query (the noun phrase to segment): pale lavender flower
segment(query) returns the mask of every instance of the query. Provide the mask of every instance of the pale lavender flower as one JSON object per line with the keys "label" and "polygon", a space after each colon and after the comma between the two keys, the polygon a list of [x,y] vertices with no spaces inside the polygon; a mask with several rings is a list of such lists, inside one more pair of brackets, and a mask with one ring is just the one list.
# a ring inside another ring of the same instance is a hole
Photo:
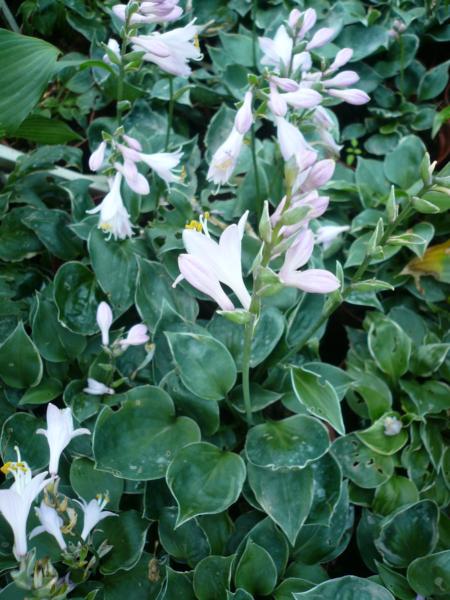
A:
{"label": "pale lavender flower", "polygon": [[321,269],[309,269],[301,271],[298,270],[308,262],[312,254],[314,246],[314,237],[312,233],[308,228],[300,232],[296,240],[286,252],[284,263],[279,273],[280,280],[288,287],[294,287],[306,292],[313,293],[329,293],[339,289],[340,285],[339,281],[331,272]]}
{"label": "pale lavender flower", "polygon": [[361,105],[365,104],[370,101],[370,98],[364,91],[354,88],[344,90],[334,89],[328,89],[327,91],[330,96],[336,97],[350,104],[355,105]]}
{"label": "pale lavender flower", "polygon": [[207,175],[207,180],[220,185],[228,182],[236,166],[237,161],[243,145],[243,135],[240,133],[233,127],[232,131],[224,142],[215,152],[212,158],[210,166]]}
{"label": "pale lavender flower", "polygon": [[358,82],[360,78],[358,74],[354,71],[343,71],[330,79],[329,79],[322,82],[325,87],[347,87],[353,85]]}
{"label": "pale lavender flower", "polygon": [[95,172],[101,169],[104,160],[106,148],[106,142],[102,141],[96,149],[91,155],[89,159],[89,166],[90,170]]}
{"label": "pale lavender flower", "polygon": [[120,345],[125,349],[129,346],[137,346],[142,345],[148,342],[149,338],[148,331],[147,327],[143,324],[138,324],[131,327],[127,334],[126,338],[120,341]]}
{"label": "pale lavender flower", "polygon": [[349,226],[327,225],[323,225],[318,228],[315,235],[315,241],[322,246],[324,250],[327,250],[332,244],[340,235],[340,234],[349,230],[350,228]]}
{"label": "pale lavender flower", "polygon": [[282,155],[285,161],[287,161],[297,154],[307,150],[312,151],[311,146],[307,143],[299,129],[290,123],[283,117],[277,117],[276,120],[278,141]]}
{"label": "pale lavender flower", "polygon": [[349,48],[340,49],[336,55],[334,60],[329,67],[325,72],[325,74],[329,74],[334,72],[346,64],[350,61],[353,55],[353,49]]}
{"label": "pale lavender flower", "polygon": [[307,50],[310,50],[324,46],[332,40],[336,34],[336,30],[331,28],[321,28],[314,34],[310,42],[306,46]]}
{"label": "pale lavender flower", "polygon": [[240,134],[244,135],[248,132],[252,125],[253,121],[252,107],[253,95],[251,91],[247,91],[245,95],[243,104],[237,112],[234,123],[234,127]]}

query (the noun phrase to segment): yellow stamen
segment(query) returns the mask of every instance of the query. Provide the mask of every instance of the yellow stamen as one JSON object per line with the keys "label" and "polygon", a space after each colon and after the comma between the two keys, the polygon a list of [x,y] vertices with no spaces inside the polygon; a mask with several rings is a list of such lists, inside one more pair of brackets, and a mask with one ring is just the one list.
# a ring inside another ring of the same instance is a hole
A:
{"label": "yellow stamen", "polygon": [[195,220],[192,220],[184,226],[187,229],[195,230],[201,233],[203,228],[201,223]]}
{"label": "yellow stamen", "polygon": [[0,469],[1,472],[5,475],[7,475],[12,469],[12,467],[13,463],[9,461],[10,462],[6,462]]}
{"label": "yellow stamen", "polygon": [[193,39],[193,43],[196,49],[200,50],[200,46],[198,34],[195,34]]}

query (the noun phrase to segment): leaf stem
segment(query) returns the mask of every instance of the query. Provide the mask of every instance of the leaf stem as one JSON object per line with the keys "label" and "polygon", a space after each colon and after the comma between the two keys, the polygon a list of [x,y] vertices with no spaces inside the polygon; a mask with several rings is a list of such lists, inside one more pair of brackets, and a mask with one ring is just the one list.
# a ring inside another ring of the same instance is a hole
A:
{"label": "leaf stem", "polygon": [[7,4],[6,0],[0,0],[0,9],[3,14],[5,20],[9,26],[11,30],[16,33],[20,33],[20,29],[14,17]]}
{"label": "leaf stem", "polygon": [[167,151],[169,147],[171,131],[172,127],[173,120],[174,104],[174,96],[173,81],[173,77],[169,75],[169,108],[167,125],[165,143],[165,151]]}

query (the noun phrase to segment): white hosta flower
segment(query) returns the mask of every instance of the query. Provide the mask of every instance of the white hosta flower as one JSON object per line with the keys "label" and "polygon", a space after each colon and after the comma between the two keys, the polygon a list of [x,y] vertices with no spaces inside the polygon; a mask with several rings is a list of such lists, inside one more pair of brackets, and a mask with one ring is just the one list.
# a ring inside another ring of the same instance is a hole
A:
{"label": "white hosta flower", "polygon": [[14,482],[10,488],[0,490],[0,512],[11,527],[14,537],[13,553],[17,560],[27,555],[27,545],[26,526],[29,513],[32,503],[39,494],[54,478],[50,478],[46,479],[47,471],[43,472],[33,477],[30,469],[27,463],[21,460],[19,449],[16,448],[18,462],[6,462],[0,470],[5,474],[11,473],[14,478]]}
{"label": "white hosta flower", "polygon": [[125,160],[124,164],[114,163],[115,169],[122,174],[129,188],[136,193],[142,195],[147,195],[150,191],[150,187],[148,182],[144,175],[139,172],[135,163],[130,160]]}
{"label": "white hosta flower", "polygon": [[[181,7],[177,6],[179,0],[170,0],[164,1],[154,0],[150,2],[145,1],[140,3],[139,10],[132,15],[130,19],[130,24],[136,26],[155,23],[165,23],[174,21],[178,19],[182,16],[183,11]],[[126,17],[127,5],[123,4],[119,4],[112,7],[113,13],[121,20],[125,23]]]}
{"label": "white hosta flower", "polygon": [[63,524],[63,520],[58,514],[55,508],[49,506],[42,500],[40,507],[36,507],[35,510],[37,516],[41,524],[32,530],[29,536],[30,539],[42,533],[46,532],[55,538],[61,550],[65,550],[67,547],[61,531]]}
{"label": "white hosta flower", "polygon": [[185,229],[183,233],[183,241],[188,254],[180,255],[178,262],[181,274],[174,284],[175,286],[183,277],[192,285],[212,297],[223,310],[233,310],[234,306],[222,290],[220,283],[227,285],[235,293],[243,307],[248,311],[251,299],[243,280],[241,258],[241,243],[248,214],[247,210],[237,224],[230,225],[223,231],[218,242],[210,237],[206,223],[203,222],[203,232],[195,229]]}
{"label": "white hosta flower", "polygon": [[365,104],[371,100],[368,94],[361,90],[355,88],[345,89],[339,89],[331,88],[327,89],[327,93],[331,96],[336,97],[350,104],[355,105],[361,105]]}
{"label": "white hosta flower", "polygon": [[[120,46],[118,42],[114,38],[110,38],[108,41],[107,45],[109,50],[113,53],[116,58],[120,60],[121,55],[120,54]],[[112,63],[110,58],[106,52],[103,56],[102,60],[107,64],[111,65]]]}
{"label": "white hosta flower", "polygon": [[89,159],[89,166],[90,170],[95,172],[99,170],[103,164],[105,155],[106,147],[106,142],[102,141],[96,149],[91,155]]}
{"label": "white hosta flower", "polygon": [[50,452],[49,471],[51,475],[57,475],[58,471],[60,456],[72,439],[81,435],[90,435],[89,429],[85,428],[74,429],[72,413],[70,408],[60,409],[50,402],[47,406],[46,421],[47,419],[47,430],[39,429],[35,432],[46,436]]}
{"label": "white hosta flower", "polygon": [[84,392],[91,395],[111,395],[115,394],[114,389],[110,388],[104,384],[92,378],[87,378],[87,387],[83,389]]}
{"label": "white hosta flower", "polygon": [[353,49],[349,48],[340,49],[336,55],[334,60],[325,73],[329,74],[334,72],[346,64],[350,61],[353,55]]}
{"label": "white hosta flower", "polygon": [[248,132],[252,125],[253,121],[252,107],[253,95],[251,91],[247,91],[245,95],[243,104],[237,112],[234,123],[234,127],[240,134],[244,135]]}
{"label": "white hosta flower", "polygon": [[173,75],[184,77],[188,77],[192,71],[188,63],[189,60],[201,60],[202,56],[199,48],[198,39],[198,35],[199,27],[195,26],[193,21],[184,27],[171,30],[164,33],[155,32],[151,34],[132,37],[133,49],[139,51],[145,50],[144,59],[157,65],[163,70]]}
{"label": "white hosta flower", "polygon": [[283,71],[287,71],[290,65],[293,73],[300,69],[307,72],[312,66],[312,61],[309,52],[302,52],[293,56],[291,65],[291,58],[293,50],[293,41],[283,24],[277,30],[273,39],[266,37],[259,37],[259,44],[261,49],[264,54],[260,64],[272,66],[279,72]]}
{"label": "white hosta flower", "polygon": [[87,503],[84,500],[80,501],[75,501],[79,504],[83,511],[84,518],[83,527],[81,535],[82,540],[86,541],[90,533],[99,522],[107,517],[118,516],[118,515],[112,512],[102,510],[108,502],[110,498],[99,496]]}
{"label": "white hosta flower", "polygon": [[394,436],[401,432],[402,426],[402,422],[398,418],[394,416],[395,417],[386,417],[384,420],[384,432],[386,436]]}
{"label": "white hosta flower", "polygon": [[103,301],[99,303],[96,314],[96,320],[100,330],[102,338],[102,343],[105,347],[109,345],[109,331],[113,321],[113,314],[110,306],[105,302]]}
{"label": "white hosta flower", "polygon": [[283,93],[282,98],[291,106],[298,109],[307,108],[311,108],[315,107],[321,103],[322,97],[318,92],[312,89],[306,88],[299,88],[298,90],[291,92]]}
{"label": "white hosta flower", "polygon": [[314,247],[314,237],[311,230],[307,229],[300,232],[297,239],[287,251],[285,257],[284,263],[279,273],[280,280],[288,287],[294,287],[306,292],[313,293],[328,293],[339,289],[340,285],[339,281],[331,272],[321,269],[308,269],[301,271],[298,270],[308,262],[312,254]]}
{"label": "white hosta flower", "polygon": [[101,203],[101,204],[92,209],[85,212],[92,214],[100,213],[99,223],[98,227],[111,235],[116,239],[125,239],[132,236],[132,227],[129,215],[123,203],[120,187],[121,189],[122,174],[118,172],[110,184],[110,190]]}
{"label": "white hosta flower", "polygon": [[321,244],[324,250],[327,250],[332,244],[340,235],[340,234],[349,230],[350,226],[325,225],[318,228],[316,232],[315,239],[316,243]]}
{"label": "white hosta flower", "polygon": [[154,171],[167,183],[179,183],[182,179],[181,175],[174,172],[174,171],[178,166],[182,157],[182,151],[177,151],[175,152],[164,152],[149,154],[140,153],[140,160],[147,164]]}
{"label": "white hosta flower", "polygon": [[149,341],[148,328],[143,324],[138,324],[131,327],[127,334],[127,337],[123,340],[120,341],[120,345],[125,349],[129,346],[136,346],[145,344]]}
{"label": "white hosta flower", "polygon": [[312,147],[307,143],[299,129],[290,123],[283,117],[276,117],[277,132],[277,136],[280,147],[281,153],[285,161],[287,161],[291,158],[299,153],[307,151],[313,151]]}
{"label": "white hosta flower", "polygon": [[232,131],[224,142],[215,152],[212,158],[207,177],[208,181],[211,181],[217,184],[225,184],[230,178],[235,168],[243,143],[243,135],[240,133],[233,127]]}

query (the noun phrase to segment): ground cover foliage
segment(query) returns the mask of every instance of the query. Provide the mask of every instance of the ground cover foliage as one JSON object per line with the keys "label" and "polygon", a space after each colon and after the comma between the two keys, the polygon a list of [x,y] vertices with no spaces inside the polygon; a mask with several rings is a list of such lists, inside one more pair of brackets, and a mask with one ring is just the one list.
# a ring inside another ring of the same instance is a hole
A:
{"label": "ground cover foliage", "polygon": [[0,4],[0,110],[2,185],[0,196],[0,450],[3,461],[0,492],[0,599],[51,598],[161,600],[294,600],[414,600],[450,598],[450,452],[448,448],[450,345],[448,304],[450,285],[448,128],[449,8],[446,2],[402,1],[159,0],[124,4],[70,0],[27,0]]}

